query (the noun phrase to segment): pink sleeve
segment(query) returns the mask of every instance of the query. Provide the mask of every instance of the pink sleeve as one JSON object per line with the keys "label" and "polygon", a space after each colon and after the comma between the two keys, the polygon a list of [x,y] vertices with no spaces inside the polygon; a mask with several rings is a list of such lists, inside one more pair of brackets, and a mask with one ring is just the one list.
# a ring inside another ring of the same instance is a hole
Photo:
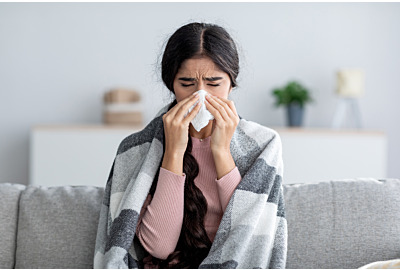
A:
{"label": "pink sleeve", "polygon": [[184,206],[184,191],[185,175],[180,176],[163,168],[160,168],[159,178],[154,196],[150,203],[151,196],[148,196],[142,208],[136,232],[143,247],[154,257],[161,259],[165,259],[175,250],[180,234],[183,220]]}
{"label": "pink sleeve", "polygon": [[231,197],[238,184],[239,184],[241,180],[241,176],[239,171],[237,167],[235,167],[235,168],[218,180],[216,180],[217,184],[220,201],[222,208],[223,211],[225,211]]}

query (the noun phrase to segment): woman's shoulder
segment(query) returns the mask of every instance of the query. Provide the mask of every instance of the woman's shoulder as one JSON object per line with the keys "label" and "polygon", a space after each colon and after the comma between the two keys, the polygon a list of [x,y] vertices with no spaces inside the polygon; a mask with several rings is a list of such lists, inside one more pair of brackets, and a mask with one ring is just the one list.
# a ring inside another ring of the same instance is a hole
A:
{"label": "woman's shoulder", "polygon": [[238,125],[234,136],[231,141],[231,152],[238,168],[242,176],[249,170],[250,166],[253,166],[257,160],[259,161],[264,160],[266,165],[278,168],[278,173],[282,173],[281,165],[282,161],[281,157],[282,149],[282,144],[278,132],[273,129],[252,121],[249,121],[241,118]]}
{"label": "woman's shoulder", "polygon": [[162,143],[163,137],[163,132],[162,115],[156,117],[148,124],[141,130],[133,133],[125,137],[120,143],[118,149],[117,154],[120,154],[136,146],[142,145],[147,143],[151,143],[155,138]]}
{"label": "woman's shoulder", "polygon": [[275,130],[271,128],[252,121],[247,120],[243,118],[241,118],[237,127],[239,131],[239,133],[242,133],[246,135],[255,140],[260,141],[280,140],[280,138],[279,133]]}

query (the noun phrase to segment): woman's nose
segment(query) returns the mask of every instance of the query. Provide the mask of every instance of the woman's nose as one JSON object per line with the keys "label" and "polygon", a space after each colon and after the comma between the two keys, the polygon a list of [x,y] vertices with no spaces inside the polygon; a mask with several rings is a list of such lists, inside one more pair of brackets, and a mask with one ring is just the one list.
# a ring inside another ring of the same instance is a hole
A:
{"label": "woman's nose", "polygon": [[202,80],[198,80],[200,81],[198,82],[196,91],[202,90],[206,90],[205,87],[204,82]]}

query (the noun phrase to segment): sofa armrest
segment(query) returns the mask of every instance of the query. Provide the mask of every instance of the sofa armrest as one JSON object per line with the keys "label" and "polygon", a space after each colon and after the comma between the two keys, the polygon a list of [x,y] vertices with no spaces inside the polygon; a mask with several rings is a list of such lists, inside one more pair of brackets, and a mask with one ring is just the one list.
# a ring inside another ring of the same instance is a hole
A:
{"label": "sofa armrest", "polygon": [[18,212],[19,208],[18,206],[21,193],[25,188],[25,186],[20,184],[2,183],[0,185],[0,268],[14,268],[15,264],[16,245]]}

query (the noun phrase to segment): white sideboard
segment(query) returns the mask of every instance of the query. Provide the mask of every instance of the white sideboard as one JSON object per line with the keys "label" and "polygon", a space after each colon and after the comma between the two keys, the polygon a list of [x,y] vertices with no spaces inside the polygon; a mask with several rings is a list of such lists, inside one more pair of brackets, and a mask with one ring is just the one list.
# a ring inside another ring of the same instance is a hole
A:
{"label": "white sideboard", "polygon": [[[292,183],[315,182],[335,179],[354,178],[386,178],[387,164],[387,143],[385,133],[377,131],[350,131],[323,129],[302,129],[274,128],[281,136],[283,148],[284,172],[284,183],[288,184]],[[49,125],[32,127],[30,138],[30,184],[48,186],[73,185],[82,185],[105,186],[119,143],[127,136],[142,129],[142,127],[126,127],[95,125],[81,126]]]}
{"label": "white sideboard", "polygon": [[142,127],[123,127],[99,125],[81,126],[62,126],[53,125],[49,126],[36,126],[31,130],[30,139],[30,184],[48,186],[75,185],[82,185],[105,186],[114,159],[120,142],[127,136],[142,129]]}
{"label": "white sideboard", "polygon": [[284,183],[313,183],[324,181],[337,179],[360,178],[385,178],[387,175],[387,139],[385,133],[380,131],[350,130],[320,129],[284,129],[276,128],[281,137],[282,142],[284,167]]}

